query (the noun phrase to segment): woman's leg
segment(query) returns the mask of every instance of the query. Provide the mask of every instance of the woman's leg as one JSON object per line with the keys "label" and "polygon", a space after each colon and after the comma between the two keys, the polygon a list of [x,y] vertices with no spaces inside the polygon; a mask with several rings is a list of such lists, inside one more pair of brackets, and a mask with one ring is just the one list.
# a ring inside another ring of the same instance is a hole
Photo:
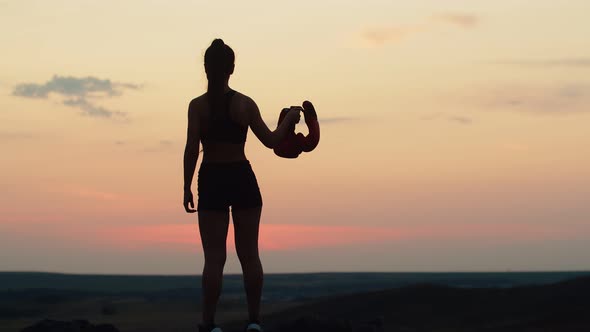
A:
{"label": "woman's leg", "polygon": [[229,212],[208,210],[199,210],[198,214],[199,222],[199,228],[204,254],[205,261],[202,276],[202,294],[203,298],[202,319],[204,325],[210,325],[214,324],[216,306],[221,293],[222,286],[223,270],[226,259],[226,243],[229,221]]}
{"label": "woman's leg", "polygon": [[260,306],[263,282],[263,270],[259,255],[258,244],[259,226],[262,207],[240,209],[232,210],[235,236],[235,244],[238,257],[242,267],[248,306],[249,318],[251,322],[258,322],[260,319]]}

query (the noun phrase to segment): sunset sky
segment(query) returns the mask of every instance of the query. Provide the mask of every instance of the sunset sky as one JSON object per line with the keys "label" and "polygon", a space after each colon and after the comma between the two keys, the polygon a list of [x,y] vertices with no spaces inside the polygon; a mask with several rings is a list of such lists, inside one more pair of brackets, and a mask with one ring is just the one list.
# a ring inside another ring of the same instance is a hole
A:
{"label": "sunset sky", "polygon": [[[206,91],[203,54],[214,38],[222,38],[236,52],[236,69],[229,86],[254,98],[267,124],[274,128],[281,108],[311,100],[316,105],[323,135],[317,149],[294,160],[279,159],[249,132],[246,151],[259,180],[264,202],[260,242],[265,272],[586,270],[590,268],[590,197],[590,0],[524,0],[314,1],[146,1],[0,0],[0,267],[0,271],[44,271],[86,273],[200,274],[203,261],[196,214],[186,214],[182,206],[182,167],[188,101]],[[230,232],[227,272],[240,272]]]}

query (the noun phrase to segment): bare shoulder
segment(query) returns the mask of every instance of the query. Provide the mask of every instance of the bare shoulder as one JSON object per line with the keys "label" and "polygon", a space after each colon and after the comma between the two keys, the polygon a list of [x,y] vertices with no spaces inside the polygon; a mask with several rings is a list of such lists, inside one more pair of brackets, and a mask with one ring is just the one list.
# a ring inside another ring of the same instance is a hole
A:
{"label": "bare shoulder", "polygon": [[199,96],[194,98],[190,101],[189,106],[192,108],[202,108],[204,103],[206,102],[206,94],[203,94]]}
{"label": "bare shoulder", "polygon": [[203,109],[205,108],[206,98],[206,94],[193,98],[190,102],[189,105],[189,115],[202,115]]}
{"label": "bare shoulder", "polygon": [[239,108],[245,108],[249,111],[255,104],[254,100],[248,96],[238,91],[236,91],[235,95],[234,95],[236,103],[241,107]]}

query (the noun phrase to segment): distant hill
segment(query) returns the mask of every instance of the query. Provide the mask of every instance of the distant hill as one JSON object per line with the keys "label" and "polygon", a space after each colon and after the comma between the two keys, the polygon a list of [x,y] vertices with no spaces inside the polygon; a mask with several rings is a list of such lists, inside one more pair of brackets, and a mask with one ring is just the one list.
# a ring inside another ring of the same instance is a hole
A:
{"label": "distant hill", "polygon": [[[575,279],[549,285],[523,286],[512,288],[479,288],[463,289],[431,284],[419,284],[396,289],[325,298],[266,317],[268,332],[287,332],[304,329],[308,332],[319,331],[339,331],[350,322],[353,327],[372,321],[382,321],[384,331],[454,331],[459,332],[474,331],[497,332],[557,331],[561,332],[578,331],[590,331],[590,277],[580,277]],[[314,324],[322,328],[315,329]]]}
{"label": "distant hill", "polygon": [[[590,274],[587,270],[586,272],[538,272],[456,273],[452,272],[426,273],[414,273],[410,272],[398,273],[313,273],[265,274],[264,298],[269,301],[282,300],[296,300],[314,298],[320,296],[333,295],[396,288],[418,283],[430,283],[463,288],[480,287],[508,287],[537,284],[548,284]],[[28,272],[0,272],[0,292],[10,290],[14,291],[37,289],[65,290],[92,293],[129,294],[144,293],[157,293],[182,296],[182,294],[200,295],[201,276],[191,275],[101,275],[71,274]],[[243,286],[242,275],[224,275],[224,284],[223,297],[228,298],[243,298]]]}

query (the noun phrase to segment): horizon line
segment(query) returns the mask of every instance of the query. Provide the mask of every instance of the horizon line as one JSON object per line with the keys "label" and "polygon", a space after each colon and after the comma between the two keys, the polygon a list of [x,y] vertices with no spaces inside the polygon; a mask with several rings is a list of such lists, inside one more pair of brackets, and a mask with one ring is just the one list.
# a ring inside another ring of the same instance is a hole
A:
{"label": "horizon line", "polygon": [[[334,274],[436,274],[459,273],[472,274],[495,273],[545,273],[590,273],[590,269],[586,270],[487,270],[463,270],[449,271],[445,270],[435,271],[330,271],[308,272],[270,272],[264,274],[266,275],[291,275]],[[133,276],[156,277],[201,277],[203,274],[145,274],[141,273],[137,274],[123,273],[90,273],[67,272],[43,271],[0,271],[0,274],[46,274],[61,275],[84,276]],[[224,276],[241,276],[241,273],[224,273]]]}

